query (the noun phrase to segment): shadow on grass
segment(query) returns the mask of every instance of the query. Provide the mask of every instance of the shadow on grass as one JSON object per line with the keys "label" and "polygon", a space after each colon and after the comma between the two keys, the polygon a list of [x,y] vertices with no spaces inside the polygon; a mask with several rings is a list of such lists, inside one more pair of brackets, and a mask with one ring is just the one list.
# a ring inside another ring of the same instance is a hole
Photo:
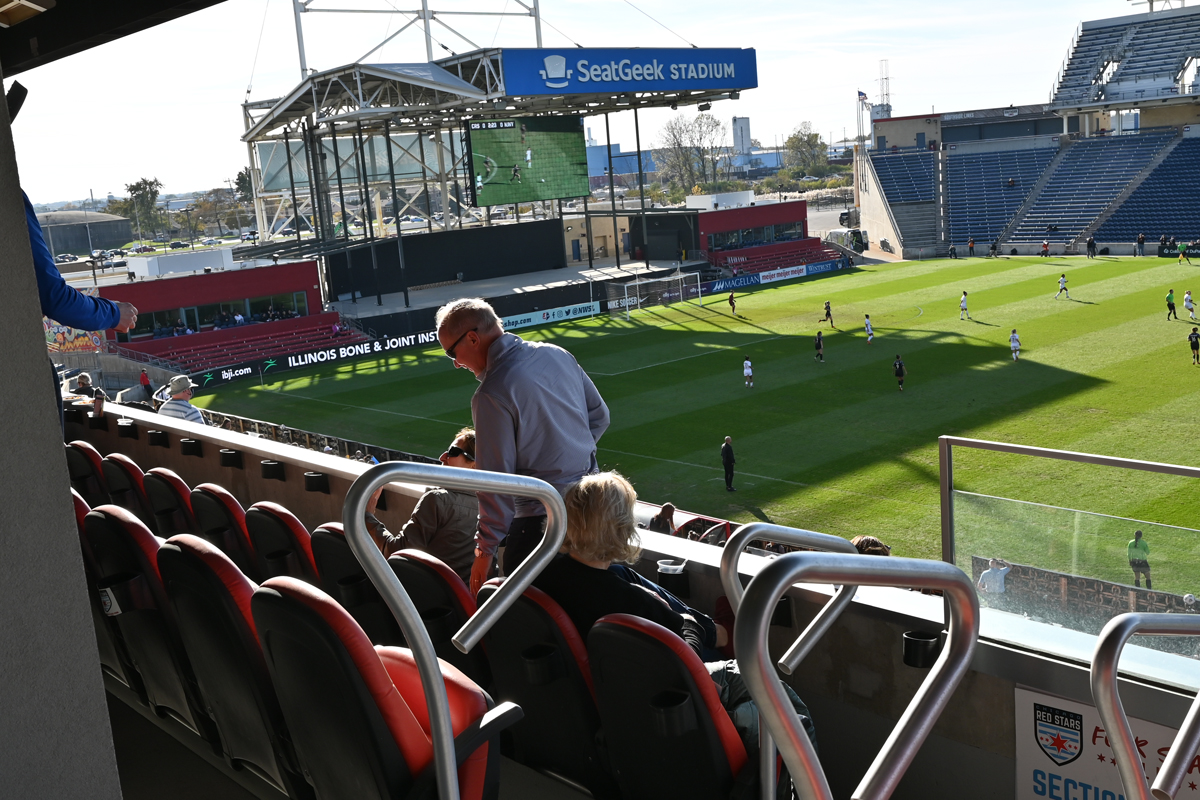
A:
{"label": "shadow on grass", "polygon": [[[627,466],[642,496],[699,513],[718,513],[722,505],[702,483],[720,473],[719,444],[725,434],[735,441],[738,472],[764,478],[742,490],[737,507],[762,520],[761,508],[787,501],[805,486],[831,486],[845,476],[886,464],[896,470],[896,499],[916,488],[935,505],[938,480],[936,461],[928,464],[928,448],[943,434],[965,435],[1104,385],[1102,379],[1033,361],[1012,362],[1009,347],[963,333],[922,330],[893,331],[868,348],[859,336],[832,335],[825,341],[826,364],[814,364],[809,336],[783,336],[755,342],[751,333],[717,336],[722,349],[700,357],[634,369],[624,374],[594,378],[611,409],[614,426],[599,442],[601,465],[619,458],[613,452],[644,456],[648,460]],[[753,359],[756,389],[743,388],[740,369],[743,353]],[[903,394],[897,391],[891,363],[900,352],[908,371]],[[677,340],[676,352],[694,348],[687,336],[664,330],[658,336]],[[863,498],[850,501],[859,504],[884,498]]]}

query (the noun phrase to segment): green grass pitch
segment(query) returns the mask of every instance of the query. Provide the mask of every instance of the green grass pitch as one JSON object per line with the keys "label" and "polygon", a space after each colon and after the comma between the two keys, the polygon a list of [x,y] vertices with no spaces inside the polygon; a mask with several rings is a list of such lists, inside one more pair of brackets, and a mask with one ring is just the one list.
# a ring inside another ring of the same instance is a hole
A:
{"label": "green grass pitch", "polygon": [[[1157,258],[932,260],[882,265],[740,294],[735,318],[722,295],[699,307],[686,304],[637,312],[631,320],[604,318],[520,332],[527,338],[554,342],[569,349],[592,376],[611,409],[612,424],[600,443],[600,464],[630,476],[644,499],[741,522],[763,520],[851,537],[864,532],[881,537],[897,555],[938,558],[940,550],[937,436],[946,434],[1192,465],[1200,438],[1200,367],[1191,366],[1182,293],[1200,278],[1192,267]],[[287,372],[265,387],[246,381],[197,399],[200,406],[415,452],[439,454],[459,427],[470,422],[470,399],[477,382],[435,350],[332,368]],[[970,492],[1198,529],[1196,484],[1189,479],[956,449],[956,487]],[[1123,552],[1134,523],[963,497],[960,503],[959,556],[984,555],[1131,583]],[[1182,592],[1200,590],[1200,533],[1157,527],[1147,531],[1156,588]],[[738,462],[735,493],[725,492],[718,446],[732,435]],[[899,392],[890,365],[898,352],[909,370],[904,393]],[[1182,321],[1166,321],[1165,293],[1174,288]],[[1019,364],[1010,359],[1008,336],[1015,326],[1024,344]],[[812,337],[824,326],[826,362],[814,362]],[[1072,300],[1053,299],[1061,272],[1067,272]],[[831,301],[837,330],[818,324],[824,300]],[[743,386],[742,356],[754,361],[755,387]],[[972,321],[958,320],[961,291],[968,291]],[[870,313],[877,335],[868,346],[862,315]]]}

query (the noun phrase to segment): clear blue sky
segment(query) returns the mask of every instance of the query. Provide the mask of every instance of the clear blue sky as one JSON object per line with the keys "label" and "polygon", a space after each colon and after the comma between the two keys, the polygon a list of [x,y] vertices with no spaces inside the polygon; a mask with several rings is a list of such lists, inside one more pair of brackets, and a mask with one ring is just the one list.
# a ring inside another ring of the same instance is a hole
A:
{"label": "clear blue sky", "polygon": [[[750,116],[753,136],[767,145],[807,119],[825,136],[854,132],[854,99],[859,88],[875,99],[880,59],[889,59],[895,115],[1045,102],[1078,22],[1145,11],[1123,0],[1036,2],[1030,0],[900,3],[871,0],[844,4],[767,0],[740,3],[709,0],[634,0],[636,5],[680,34],[676,37],[621,0],[542,0],[545,45],[626,46],[736,46],[757,48],[760,87],[712,109],[727,124],[731,116]],[[211,8],[18,76],[31,92],[14,129],[23,184],[35,203],[123,193],[123,186],[145,176],[158,176],[168,193],[201,190],[222,184],[248,163],[240,105],[252,80],[251,99],[271,99],[293,88],[300,78],[290,0],[230,0]],[[307,13],[303,20],[310,67],[325,69],[352,62],[400,26],[399,15],[342,15]],[[478,45],[534,46],[530,19],[464,17],[446,17]],[[389,62],[424,61],[424,41],[414,25],[370,59]],[[429,0],[433,10],[518,10],[514,0]],[[643,148],[653,146],[658,128],[674,111],[645,112],[641,118]],[[612,116],[613,141],[633,149],[633,117],[627,113]],[[314,6],[387,9],[390,0],[315,0]],[[472,48],[435,24],[435,37],[459,53]],[[604,142],[603,119],[589,121],[594,136]],[[391,0],[391,8],[418,7],[416,0]]]}

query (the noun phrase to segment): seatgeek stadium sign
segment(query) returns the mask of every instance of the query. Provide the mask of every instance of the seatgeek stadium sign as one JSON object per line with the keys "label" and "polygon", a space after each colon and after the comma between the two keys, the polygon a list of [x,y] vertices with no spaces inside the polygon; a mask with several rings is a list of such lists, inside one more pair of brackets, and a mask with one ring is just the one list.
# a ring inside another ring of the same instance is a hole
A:
{"label": "seatgeek stadium sign", "polygon": [[[436,330],[407,335],[381,338],[373,341],[351,343],[253,361],[193,374],[190,378],[203,390],[245,378],[258,377],[264,381],[266,377],[286,370],[326,364],[340,363],[370,358],[386,357],[397,351],[414,347],[428,347],[437,345]],[[600,312],[600,302],[592,302],[578,305],[534,311],[525,314],[502,318],[505,329],[510,330],[554,322],[561,322],[590,317]]]}
{"label": "seatgeek stadium sign", "polygon": [[505,48],[501,56],[505,95],[512,96],[561,95],[623,92],[743,90],[757,87],[756,50],[725,48],[615,48],[511,49]]}

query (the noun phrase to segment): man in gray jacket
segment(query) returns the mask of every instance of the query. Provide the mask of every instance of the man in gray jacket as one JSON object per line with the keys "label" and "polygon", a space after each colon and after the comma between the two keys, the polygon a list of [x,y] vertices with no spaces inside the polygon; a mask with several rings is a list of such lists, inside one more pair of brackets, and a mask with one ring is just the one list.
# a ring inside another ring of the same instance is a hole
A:
{"label": "man in gray jacket", "polygon": [[[436,316],[438,341],[457,367],[469,369],[480,383],[471,401],[477,439],[476,460],[477,469],[536,477],[549,483],[561,493],[584,475],[597,470],[596,444],[609,425],[609,411],[594,384],[569,352],[555,345],[529,342],[506,332],[492,307],[481,299],[459,299],[440,308]],[[499,543],[505,543],[504,570],[509,575],[542,540],[546,518],[544,507],[535,500],[481,492],[478,496],[480,513],[470,585],[473,594],[490,575]]]}

